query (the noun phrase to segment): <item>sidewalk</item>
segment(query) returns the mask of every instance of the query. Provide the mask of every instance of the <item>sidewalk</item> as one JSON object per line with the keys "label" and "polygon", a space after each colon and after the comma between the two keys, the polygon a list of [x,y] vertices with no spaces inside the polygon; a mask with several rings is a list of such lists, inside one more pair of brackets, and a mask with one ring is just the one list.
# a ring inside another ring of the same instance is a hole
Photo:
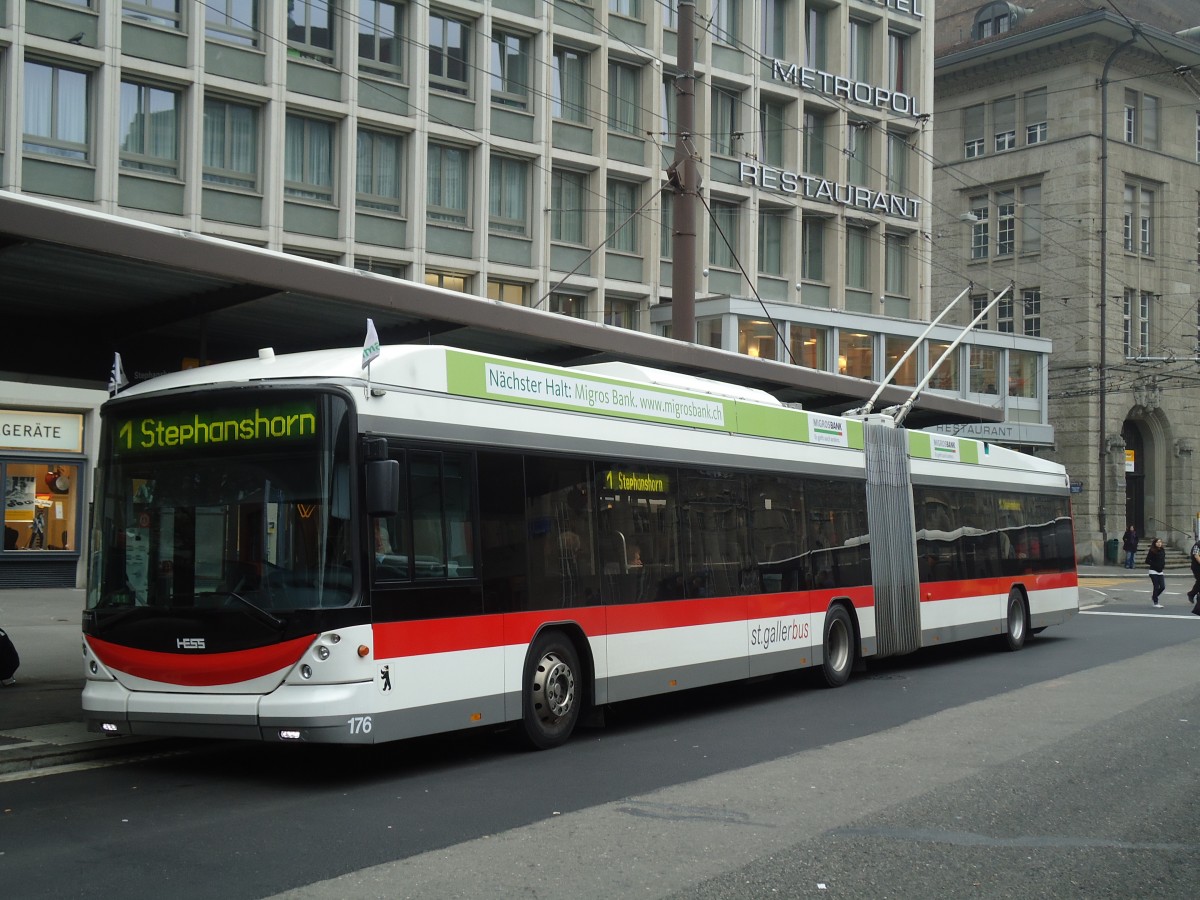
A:
{"label": "sidewalk", "polygon": [[129,749],[146,742],[138,738],[115,738],[87,732],[82,720],[81,695],[83,684],[81,617],[84,604],[83,589],[0,590],[0,626],[10,635],[22,660],[13,686],[0,687],[0,775],[74,762]]}
{"label": "sidewalk", "polygon": [[[38,769],[113,753],[129,752],[157,738],[111,737],[87,732],[82,720],[81,695],[84,682],[81,646],[81,616],[84,604],[83,589],[29,589],[25,590],[0,590],[0,625],[10,634],[22,659],[15,686],[0,688],[0,774]],[[1080,579],[1104,577],[1121,578],[1145,578],[1145,569],[1107,566],[1080,566]],[[1175,583],[1174,590],[1187,590],[1192,585],[1189,569],[1167,571],[1167,578]]]}

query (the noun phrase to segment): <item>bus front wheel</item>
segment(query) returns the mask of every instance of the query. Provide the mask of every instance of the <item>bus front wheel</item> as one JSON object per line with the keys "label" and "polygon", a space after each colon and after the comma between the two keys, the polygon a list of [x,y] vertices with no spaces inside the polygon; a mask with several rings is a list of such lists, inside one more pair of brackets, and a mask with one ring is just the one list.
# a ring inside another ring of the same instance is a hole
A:
{"label": "bus front wheel", "polygon": [[558,631],[540,635],[533,645],[526,667],[523,691],[523,730],[526,741],[534,749],[550,749],[566,742],[572,733],[580,715],[582,700],[581,670],[578,656],[571,641]]}
{"label": "bus front wheel", "polygon": [[854,627],[849,615],[843,606],[838,605],[830,608],[825,617],[822,646],[823,653],[821,670],[825,685],[832,688],[844,685],[849,679],[854,660]]}

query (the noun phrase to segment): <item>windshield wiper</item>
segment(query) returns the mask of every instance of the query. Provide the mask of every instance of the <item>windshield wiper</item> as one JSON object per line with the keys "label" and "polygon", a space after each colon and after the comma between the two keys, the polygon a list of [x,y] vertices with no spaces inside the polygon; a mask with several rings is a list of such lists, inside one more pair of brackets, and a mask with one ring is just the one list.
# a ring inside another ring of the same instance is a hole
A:
{"label": "windshield wiper", "polygon": [[282,630],[286,627],[286,623],[282,620],[263,609],[233,590],[226,590],[226,595],[238,601],[242,604],[251,612],[254,617],[274,628]]}

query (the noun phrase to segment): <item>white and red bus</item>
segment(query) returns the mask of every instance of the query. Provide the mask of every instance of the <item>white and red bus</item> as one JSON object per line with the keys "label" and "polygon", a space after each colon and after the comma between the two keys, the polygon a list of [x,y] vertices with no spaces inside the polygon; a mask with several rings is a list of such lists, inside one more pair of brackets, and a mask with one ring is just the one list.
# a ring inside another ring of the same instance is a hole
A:
{"label": "white and red bus", "polygon": [[583,712],[619,701],[813,666],[838,687],[861,659],[906,653],[931,644],[990,636],[1017,650],[1031,633],[1065,620],[1079,608],[1067,477],[1060,465],[979,442],[896,428],[889,418],[846,419],[785,407],[764,392],[622,364],[558,368],[441,347],[385,346],[366,379],[358,348],[259,358],[170,374],[131,388],[104,405],[85,622],[85,714],[91,729],[112,733],[362,743],[513,722],[537,748],[565,742]]}

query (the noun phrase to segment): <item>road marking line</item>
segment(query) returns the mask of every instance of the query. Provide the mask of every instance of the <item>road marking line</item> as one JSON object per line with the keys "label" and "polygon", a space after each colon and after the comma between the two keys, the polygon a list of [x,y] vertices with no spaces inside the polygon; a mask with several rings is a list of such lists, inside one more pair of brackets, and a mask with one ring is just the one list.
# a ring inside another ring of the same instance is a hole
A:
{"label": "road marking line", "polygon": [[1143,613],[1123,612],[1111,612],[1103,611],[1093,608],[1081,608],[1079,613],[1083,614],[1112,616],[1117,617],[1146,617],[1160,619],[1190,619],[1193,617],[1191,613],[1179,614],[1164,614],[1160,612],[1147,612]]}

